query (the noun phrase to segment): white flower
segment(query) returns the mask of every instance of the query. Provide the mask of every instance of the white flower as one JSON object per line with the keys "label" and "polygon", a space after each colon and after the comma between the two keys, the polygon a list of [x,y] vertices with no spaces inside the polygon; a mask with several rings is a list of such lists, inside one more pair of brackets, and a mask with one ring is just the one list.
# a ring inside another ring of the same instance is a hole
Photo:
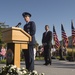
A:
{"label": "white flower", "polygon": [[35,74],[38,74],[36,70],[33,70],[34,75]]}
{"label": "white flower", "polygon": [[22,69],[18,68],[17,67],[17,71],[20,71]]}
{"label": "white flower", "polygon": [[39,73],[39,75],[46,75],[43,73]]}
{"label": "white flower", "polygon": [[22,75],[22,72],[20,71],[19,70],[18,75]]}
{"label": "white flower", "polygon": [[[9,72],[5,75],[15,75],[15,74],[20,75],[46,75],[43,73],[38,74],[36,70],[33,70],[33,72],[28,72],[28,70],[23,67],[24,68],[17,68],[16,65],[12,65],[6,66],[7,65],[3,66],[1,70],[0,71],[0,75],[2,75],[2,72],[6,72],[4,73]],[[11,73],[12,74],[10,74],[10,73]]]}
{"label": "white flower", "polygon": [[15,64],[14,66],[11,66],[11,69],[17,68]]}
{"label": "white flower", "polygon": [[16,72],[19,73],[21,69],[19,68],[18,67]]}
{"label": "white flower", "polygon": [[43,73],[41,73],[41,75],[46,75]]}
{"label": "white flower", "polygon": [[8,72],[12,72],[12,69],[9,69]]}
{"label": "white flower", "polygon": [[8,72],[6,75],[10,75]]}
{"label": "white flower", "polygon": [[23,73],[26,74],[27,73],[24,69]]}
{"label": "white flower", "polygon": [[25,70],[24,66],[23,68],[22,66],[22,70]]}
{"label": "white flower", "polygon": [[1,67],[3,68],[7,67],[5,66]]}
{"label": "white flower", "polygon": [[2,66],[5,67],[6,67],[6,65]]}

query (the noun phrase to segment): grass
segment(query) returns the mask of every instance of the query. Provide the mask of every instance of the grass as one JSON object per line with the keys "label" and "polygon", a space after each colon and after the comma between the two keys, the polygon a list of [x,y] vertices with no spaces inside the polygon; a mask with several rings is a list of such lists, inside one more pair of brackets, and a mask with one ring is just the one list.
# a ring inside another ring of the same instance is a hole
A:
{"label": "grass", "polygon": [[4,59],[0,61],[0,64],[5,64],[6,63],[6,59]]}
{"label": "grass", "polygon": [[[6,64],[6,59],[4,59],[0,61],[0,64]],[[36,60],[44,60],[44,57],[36,57],[35,61]],[[24,61],[24,59],[21,59],[21,61]]]}
{"label": "grass", "polygon": [[71,52],[74,51],[75,53],[75,48],[71,49],[73,48],[67,48],[67,52]]}
{"label": "grass", "polygon": [[35,61],[36,60],[44,60],[44,57],[36,57]]}

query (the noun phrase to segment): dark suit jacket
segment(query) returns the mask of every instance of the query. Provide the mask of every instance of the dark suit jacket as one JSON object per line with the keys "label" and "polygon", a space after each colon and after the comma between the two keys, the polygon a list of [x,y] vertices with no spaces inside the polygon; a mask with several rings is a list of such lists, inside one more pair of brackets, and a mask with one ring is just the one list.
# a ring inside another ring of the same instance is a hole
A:
{"label": "dark suit jacket", "polygon": [[46,35],[46,32],[43,33],[42,39],[42,43],[46,43],[47,45],[51,47],[52,43],[52,32],[50,31],[48,31]]}
{"label": "dark suit jacket", "polygon": [[24,29],[27,33],[31,35],[32,39],[32,41],[28,44],[33,45],[35,44],[35,37],[36,27],[35,22],[31,21],[29,23],[24,25]]}

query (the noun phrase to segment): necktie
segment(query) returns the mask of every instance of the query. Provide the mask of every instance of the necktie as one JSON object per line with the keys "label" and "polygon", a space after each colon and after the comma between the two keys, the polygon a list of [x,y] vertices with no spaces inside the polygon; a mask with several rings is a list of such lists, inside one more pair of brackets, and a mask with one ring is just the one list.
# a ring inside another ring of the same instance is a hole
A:
{"label": "necktie", "polygon": [[45,37],[47,34],[47,32],[45,32]]}

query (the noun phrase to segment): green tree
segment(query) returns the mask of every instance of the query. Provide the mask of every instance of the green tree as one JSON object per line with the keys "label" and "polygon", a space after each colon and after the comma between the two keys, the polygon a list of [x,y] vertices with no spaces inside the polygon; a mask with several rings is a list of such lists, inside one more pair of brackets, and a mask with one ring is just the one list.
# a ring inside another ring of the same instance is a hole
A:
{"label": "green tree", "polygon": [[2,35],[1,31],[2,29],[0,26],[0,40],[1,42]]}
{"label": "green tree", "polygon": [[2,39],[2,30],[9,27],[9,25],[5,25],[5,23],[0,23],[0,44],[4,44],[5,45],[5,43],[3,43],[1,39]]}

